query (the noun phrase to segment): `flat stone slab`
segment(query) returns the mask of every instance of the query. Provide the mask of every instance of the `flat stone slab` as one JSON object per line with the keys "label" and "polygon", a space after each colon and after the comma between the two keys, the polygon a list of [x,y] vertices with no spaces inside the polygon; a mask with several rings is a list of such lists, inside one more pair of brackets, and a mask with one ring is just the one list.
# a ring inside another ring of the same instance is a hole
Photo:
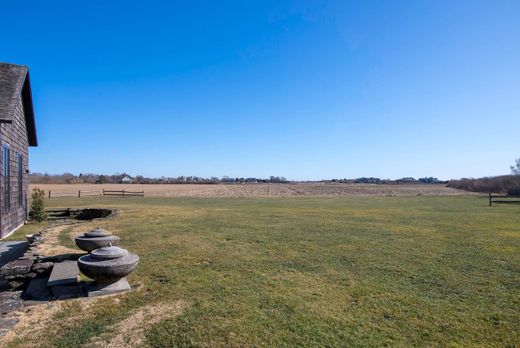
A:
{"label": "flat stone slab", "polygon": [[25,241],[2,241],[0,244],[0,268],[9,262],[14,260],[23,255],[28,248],[29,244]]}
{"label": "flat stone slab", "polygon": [[77,284],[79,271],[76,261],[63,261],[65,262],[55,263],[54,265],[51,274],[47,283],[47,286],[51,287],[52,286]]}
{"label": "flat stone slab", "polygon": [[0,292],[0,302],[7,300],[20,299],[20,297],[22,293],[21,291],[4,291]]}
{"label": "flat stone slab", "polygon": [[19,320],[16,318],[14,318],[0,317],[0,337],[3,336],[18,323]]}
{"label": "flat stone slab", "polygon": [[24,300],[23,303],[24,307],[35,306],[44,304],[49,306],[50,302],[46,300],[45,301],[35,300]]}
{"label": "flat stone slab", "polygon": [[20,297],[22,291],[5,291],[0,293],[0,315],[4,315],[11,312],[19,310],[24,307]]}
{"label": "flat stone slab", "polygon": [[120,280],[114,283],[110,284],[105,284],[97,282],[93,282],[87,286],[87,297],[94,297],[114,294],[124,292],[131,290],[131,288],[126,278],[121,278]]}
{"label": "flat stone slab", "polygon": [[5,300],[1,302],[0,303],[0,314],[5,314],[22,309],[23,307],[23,301],[22,301],[18,299],[13,299],[11,300]]}

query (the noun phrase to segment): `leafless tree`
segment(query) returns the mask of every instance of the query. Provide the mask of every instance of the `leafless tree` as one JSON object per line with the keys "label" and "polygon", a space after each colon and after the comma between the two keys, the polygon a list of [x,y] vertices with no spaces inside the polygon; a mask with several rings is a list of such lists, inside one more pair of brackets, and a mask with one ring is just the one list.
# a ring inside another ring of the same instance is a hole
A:
{"label": "leafless tree", "polygon": [[510,167],[512,175],[520,175],[520,158],[519,158],[515,160],[515,165],[514,165]]}

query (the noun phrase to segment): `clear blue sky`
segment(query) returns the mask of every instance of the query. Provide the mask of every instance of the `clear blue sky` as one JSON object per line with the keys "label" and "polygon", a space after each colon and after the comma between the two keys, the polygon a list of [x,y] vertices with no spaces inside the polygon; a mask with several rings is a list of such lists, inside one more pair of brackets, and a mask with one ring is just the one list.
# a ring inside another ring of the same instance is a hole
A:
{"label": "clear blue sky", "polygon": [[441,178],[475,177],[509,173],[509,167],[520,154],[520,1],[279,1],[5,1],[0,10],[0,61],[30,65],[40,147],[31,151],[31,171],[55,173],[68,172],[127,173],[151,176],[257,176],[279,175],[294,179],[373,176],[385,178],[435,176]]}

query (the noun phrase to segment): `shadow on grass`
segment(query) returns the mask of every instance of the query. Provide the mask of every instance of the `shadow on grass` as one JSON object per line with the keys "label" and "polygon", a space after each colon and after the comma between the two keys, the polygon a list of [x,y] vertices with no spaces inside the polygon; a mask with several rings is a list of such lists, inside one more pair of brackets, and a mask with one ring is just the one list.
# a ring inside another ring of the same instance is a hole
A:
{"label": "shadow on grass", "polygon": [[495,201],[491,202],[494,204],[498,204],[501,205],[499,204],[514,205],[520,205],[520,200],[516,201],[498,200],[500,201]]}

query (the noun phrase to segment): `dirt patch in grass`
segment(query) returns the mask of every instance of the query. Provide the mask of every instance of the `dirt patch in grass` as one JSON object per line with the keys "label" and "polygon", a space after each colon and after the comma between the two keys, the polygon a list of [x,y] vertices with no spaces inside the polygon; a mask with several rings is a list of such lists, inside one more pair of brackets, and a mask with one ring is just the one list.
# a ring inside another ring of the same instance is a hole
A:
{"label": "dirt patch in grass", "polygon": [[44,233],[45,242],[39,245],[38,249],[42,255],[51,256],[67,254],[80,254],[85,252],[78,249],[74,249],[68,246],[63,245],[62,237],[59,237],[64,233],[66,233],[75,227],[68,225],[60,225],[62,226],[48,227]]}
{"label": "dirt patch in grass", "polygon": [[23,315],[18,316],[19,321],[13,330],[8,331],[0,340],[0,346],[4,346],[15,339],[23,339],[23,337],[29,337],[45,328],[47,324],[46,320],[59,310],[60,306],[58,302],[57,304],[42,305],[34,306],[27,308]]}
{"label": "dirt patch in grass", "polygon": [[[78,313],[87,311],[95,304],[97,299],[92,299],[88,301],[80,299],[75,299],[64,302],[62,301],[51,302],[53,303],[31,306],[26,308],[22,315],[18,316],[19,321],[13,330],[6,333],[0,340],[0,346],[3,347],[13,343],[19,344],[20,342],[24,342],[26,346],[31,346],[32,339],[34,339],[34,343],[38,342],[37,337],[46,331],[50,321],[61,312],[73,308]],[[80,320],[79,316],[74,320]]]}
{"label": "dirt patch in grass", "polygon": [[49,256],[53,256],[67,254],[80,254],[85,253],[76,247],[74,240],[76,237],[99,226],[99,221],[96,222],[72,224],[55,226],[47,228],[44,233],[45,241],[37,247],[43,255]]}
{"label": "dirt patch in grass", "polygon": [[144,345],[144,334],[147,328],[165,319],[170,319],[182,314],[187,304],[181,301],[171,303],[162,303],[144,306],[135,311],[108,331],[109,333],[92,339],[90,343],[85,346],[90,347],[97,347],[116,348],[142,346]]}

